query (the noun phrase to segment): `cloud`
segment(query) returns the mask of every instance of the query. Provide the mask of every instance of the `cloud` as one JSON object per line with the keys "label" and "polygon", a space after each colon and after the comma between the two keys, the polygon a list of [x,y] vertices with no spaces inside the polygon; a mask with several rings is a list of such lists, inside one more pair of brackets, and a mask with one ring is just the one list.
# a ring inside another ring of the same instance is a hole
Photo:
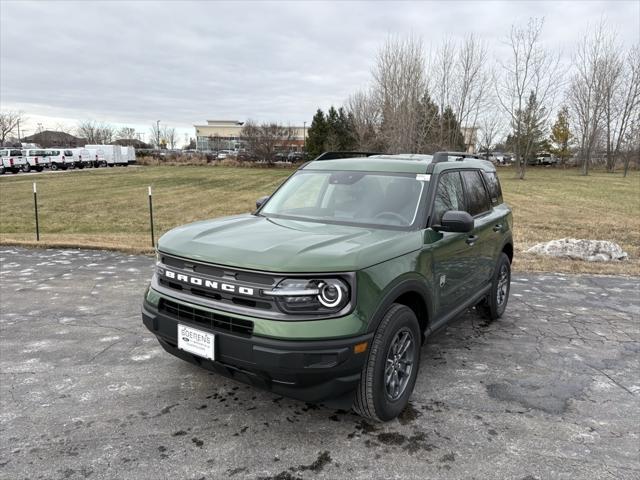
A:
{"label": "cloud", "polygon": [[500,41],[513,23],[534,15],[546,17],[545,38],[555,48],[569,51],[590,22],[595,24],[605,12],[619,33],[621,42],[637,42],[637,22],[640,12],[638,2],[617,2],[614,10],[609,2],[391,2],[198,2],[0,2],[0,93],[3,109],[8,106],[23,109],[29,115],[96,120],[147,125],[156,119],[185,128],[209,118],[272,120],[296,124],[309,121],[316,108],[342,103],[350,93],[367,85],[376,50],[389,34],[414,33],[437,45],[444,37],[460,38],[472,32],[488,42],[496,56],[503,50]]}

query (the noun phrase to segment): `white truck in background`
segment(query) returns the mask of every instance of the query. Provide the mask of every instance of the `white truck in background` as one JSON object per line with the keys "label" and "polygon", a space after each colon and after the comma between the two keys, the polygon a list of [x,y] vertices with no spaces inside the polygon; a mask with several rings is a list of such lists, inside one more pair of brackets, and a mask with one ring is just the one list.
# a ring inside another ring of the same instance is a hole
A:
{"label": "white truck in background", "polygon": [[72,148],[70,149],[73,154],[73,158],[75,167],[81,169],[85,167],[92,167],[94,163],[94,159],[92,159],[91,154],[88,149],[80,147],[82,148]]}
{"label": "white truck in background", "polygon": [[76,166],[74,156],[72,150],[67,148],[53,148],[45,151],[45,156],[48,160],[50,165],[50,170],[56,170],[60,169],[65,170],[68,168],[73,168]]}
{"label": "white truck in background", "polygon": [[50,161],[46,155],[46,151],[42,149],[22,149],[23,156],[26,161],[22,168],[23,172],[27,173],[34,169],[39,172],[45,168],[50,166]]}
{"label": "white truck in background", "polygon": [[4,149],[0,149],[0,175],[8,171],[17,174],[21,170],[26,163],[26,159],[24,158],[22,150],[14,148],[6,148]]}
{"label": "white truck in background", "polygon": [[128,164],[130,164],[135,163],[136,159],[135,148],[131,146],[121,146],[121,153],[123,157],[127,160]]}
{"label": "white truck in background", "polygon": [[97,149],[102,150],[103,154],[104,160],[107,166],[111,167],[119,165],[124,166],[128,165],[127,159],[122,156],[121,146],[117,145],[85,145],[85,148],[90,149]]}
{"label": "white truck in background", "polygon": [[88,152],[90,161],[93,167],[97,168],[101,166],[106,166],[106,161],[103,150],[100,148],[91,148],[88,146],[83,149]]}

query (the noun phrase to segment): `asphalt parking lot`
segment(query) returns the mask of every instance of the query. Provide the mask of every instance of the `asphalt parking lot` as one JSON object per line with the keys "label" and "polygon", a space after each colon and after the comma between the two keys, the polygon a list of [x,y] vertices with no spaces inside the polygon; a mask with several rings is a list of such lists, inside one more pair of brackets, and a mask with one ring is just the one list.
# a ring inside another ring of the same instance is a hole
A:
{"label": "asphalt parking lot", "polygon": [[351,413],[293,401],[218,377],[166,354],[140,322],[140,302],[152,269],[152,258],[97,251],[0,249],[0,478],[13,479],[299,479],[442,478],[569,479],[640,478],[640,279],[539,274],[515,274],[506,317],[488,325],[471,311],[429,339],[422,351],[421,369],[411,404],[399,419],[385,424],[369,423]]}

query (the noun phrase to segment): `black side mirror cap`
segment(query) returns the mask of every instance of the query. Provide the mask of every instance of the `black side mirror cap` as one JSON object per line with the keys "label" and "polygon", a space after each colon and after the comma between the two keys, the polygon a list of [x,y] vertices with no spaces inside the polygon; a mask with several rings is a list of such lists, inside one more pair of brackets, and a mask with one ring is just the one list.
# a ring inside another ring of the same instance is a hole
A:
{"label": "black side mirror cap", "polygon": [[467,233],[472,231],[474,227],[474,219],[467,211],[456,211],[452,210],[444,213],[441,220],[441,224],[433,228],[439,231],[462,233]]}
{"label": "black side mirror cap", "polygon": [[261,197],[260,198],[256,200],[256,209],[260,209],[265,202],[269,199],[269,195]]}

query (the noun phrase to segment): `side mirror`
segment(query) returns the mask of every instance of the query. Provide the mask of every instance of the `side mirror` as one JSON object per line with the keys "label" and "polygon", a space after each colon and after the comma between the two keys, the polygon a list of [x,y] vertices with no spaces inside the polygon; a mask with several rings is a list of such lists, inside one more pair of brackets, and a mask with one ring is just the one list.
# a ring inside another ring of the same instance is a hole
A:
{"label": "side mirror", "polygon": [[257,209],[261,208],[264,203],[269,199],[269,195],[261,197],[260,198],[256,200],[256,209]]}
{"label": "side mirror", "polygon": [[437,230],[448,232],[467,233],[472,231],[474,227],[474,219],[467,211],[455,211],[451,210],[444,213],[441,220],[441,225],[437,226]]}

